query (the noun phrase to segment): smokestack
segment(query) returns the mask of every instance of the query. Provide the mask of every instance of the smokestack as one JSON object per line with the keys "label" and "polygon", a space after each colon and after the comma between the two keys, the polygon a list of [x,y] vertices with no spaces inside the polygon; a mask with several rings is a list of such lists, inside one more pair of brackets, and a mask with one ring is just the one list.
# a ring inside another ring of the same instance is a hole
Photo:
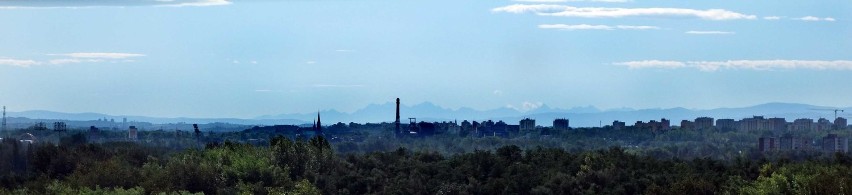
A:
{"label": "smokestack", "polygon": [[396,100],[396,112],[395,125],[395,129],[396,133],[399,133],[400,129],[400,100],[398,97]]}

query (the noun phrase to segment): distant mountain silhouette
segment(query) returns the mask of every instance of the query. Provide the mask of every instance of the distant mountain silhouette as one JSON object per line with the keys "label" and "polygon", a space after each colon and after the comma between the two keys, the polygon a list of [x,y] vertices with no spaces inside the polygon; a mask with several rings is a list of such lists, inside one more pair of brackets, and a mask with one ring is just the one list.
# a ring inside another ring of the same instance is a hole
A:
{"label": "distant mountain silhouette", "polygon": [[[677,125],[684,119],[693,120],[697,117],[706,116],[718,119],[723,118],[740,119],[756,115],[768,117],[783,117],[790,121],[799,118],[832,118],[834,113],[827,110],[812,110],[816,109],[833,109],[833,107],[820,106],[792,103],[771,103],[739,108],[720,108],[703,110],[699,109],[673,108],[636,109],[630,108],[621,108],[609,110],[602,110],[592,106],[578,107],[567,109],[553,108],[546,105],[542,105],[535,109],[523,112],[511,108],[505,107],[488,110],[477,110],[465,107],[455,109],[445,108],[426,101],[415,105],[402,105],[400,109],[403,123],[407,123],[409,118],[416,118],[420,121],[487,120],[502,120],[510,124],[517,124],[520,119],[528,117],[537,120],[537,125],[550,126],[555,118],[568,118],[572,127],[587,127],[611,124],[615,119],[631,124],[639,120],[644,121],[666,118],[672,121],[672,125]],[[292,124],[303,124],[312,123],[317,113],[306,113],[267,115],[249,119],[225,118],[165,118],[138,116],[117,116],[95,113],[64,113],[38,110],[36,111],[10,112],[9,116],[39,119],[95,120],[105,118],[120,120],[125,117],[133,121],[142,121],[156,123],[206,123],[219,122],[252,125]],[[395,104],[391,102],[380,104],[371,104],[352,113],[345,113],[334,110],[325,110],[321,112],[324,124],[356,122],[361,123],[369,122],[376,123],[393,121]],[[850,118],[851,114],[842,113],[838,115]],[[852,112],[852,106],[842,109]]]}

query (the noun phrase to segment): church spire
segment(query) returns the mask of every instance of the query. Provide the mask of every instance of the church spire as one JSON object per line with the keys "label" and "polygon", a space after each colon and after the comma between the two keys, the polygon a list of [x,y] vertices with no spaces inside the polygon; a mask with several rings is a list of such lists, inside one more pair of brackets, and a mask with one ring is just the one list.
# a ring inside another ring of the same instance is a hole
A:
{"label": "church spire", "polygon": [[316,126],[315,130],[317,131],[321,131],[322,129],[321,121],[320,117],[320,113],[318,111],[317,116],[316,122]]}

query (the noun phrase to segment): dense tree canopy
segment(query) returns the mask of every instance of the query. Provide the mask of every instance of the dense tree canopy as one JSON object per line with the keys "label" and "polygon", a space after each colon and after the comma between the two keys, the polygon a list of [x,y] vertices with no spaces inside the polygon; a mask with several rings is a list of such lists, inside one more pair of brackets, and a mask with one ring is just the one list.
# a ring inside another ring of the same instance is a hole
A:
{"label": "dense tree canopy", "polygon": [[746,156],[735,156],[728,160],[709,158],[684,159],[668,157],[661,158],[653,156],[654,151],[642,151],[617,147],[605,149],[573,151],[555,147],[523,147],[509,144],[481,150],[451,154],[421,149],[415,150],[400,148],[389,151],[339,153],[323,136],[305,140],[291,140],[281,136],[272,138],[266,147],[232,142],[211,143],[200,149],[178,150],[129,142],[112,142],[96,144],[87,144],[84,137],[72,136],[55,145],[47,143],[33,145],[6,140],[0,146],[0,194],[188,194],[193,193],[216,194],[468,194],[829,194],[852,194],[852,158],[844,154],[799,160],[784,157],[755,160]]}

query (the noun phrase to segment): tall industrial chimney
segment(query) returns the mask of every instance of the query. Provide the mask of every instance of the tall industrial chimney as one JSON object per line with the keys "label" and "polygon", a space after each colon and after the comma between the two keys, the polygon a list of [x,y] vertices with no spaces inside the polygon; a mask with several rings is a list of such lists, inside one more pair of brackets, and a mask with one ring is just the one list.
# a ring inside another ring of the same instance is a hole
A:
{"label": "tall industrial chimney", "polygon": [[396,110],[395,127],[395,133],[399,134],[400,132],[400,100],[398,97],[396,100]]}

